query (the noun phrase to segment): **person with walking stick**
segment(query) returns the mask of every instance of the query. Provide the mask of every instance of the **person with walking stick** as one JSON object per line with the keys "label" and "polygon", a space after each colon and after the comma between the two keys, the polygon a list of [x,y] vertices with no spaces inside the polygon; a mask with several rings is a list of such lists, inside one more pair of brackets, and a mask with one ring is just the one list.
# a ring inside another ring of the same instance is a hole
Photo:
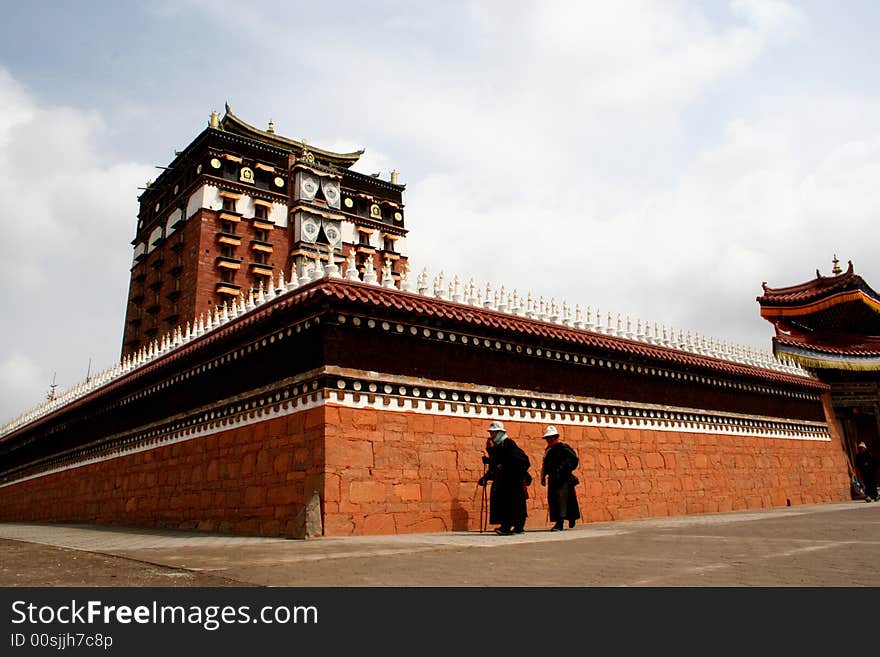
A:
{"label": "person with walking stick", "polygon": [[575,487],[580,482],[572,472],[579,465],[579,459],[573,448],[562,442],[556,427],[552,425],[545,428],[544,437],[546,444],[541,473],[541,485],[547,486],[548,506],[550,520],[555,522],[550,531],[563,531],[564,521],[568,521],[569,528],[573,528],[577,519],[581,518]]}
{"label": "person with walking stick", "polygon": [[492,480],[489,498],[489,523],[499,525],[494,532],[500,535],[509,535],[523,532],[527,513],[526,505],[527,487],[531,482],[531,476],[528,471],[530,467],[530,460],[523,450],[507,434],[501,421],[494,421],[488,427],[489,437],[487,448],[490,454],[483,459],[487,466],[486,472],[477,484],[484,487]]}
{"label": "person with walking stick", "polygon": [[865,491],[865,498],[866,502],[879,501],[876,479],[877,464],[872,454],[868,451],[866,443],[862,441],[858,443],[858,452],[855,459],[855,464],[860,474]]}

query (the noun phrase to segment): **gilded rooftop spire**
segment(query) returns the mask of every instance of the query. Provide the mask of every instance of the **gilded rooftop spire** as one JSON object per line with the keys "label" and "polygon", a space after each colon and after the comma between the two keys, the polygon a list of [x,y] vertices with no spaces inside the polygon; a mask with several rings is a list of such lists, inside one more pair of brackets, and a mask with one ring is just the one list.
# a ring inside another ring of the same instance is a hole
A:
{"label": "gilded rooftop spire", "polygon": [[832,261],[833,265],[832,270],[832,274],[837,275],[841,274],[842,270],[839,265],[839,261],[835,253]]}

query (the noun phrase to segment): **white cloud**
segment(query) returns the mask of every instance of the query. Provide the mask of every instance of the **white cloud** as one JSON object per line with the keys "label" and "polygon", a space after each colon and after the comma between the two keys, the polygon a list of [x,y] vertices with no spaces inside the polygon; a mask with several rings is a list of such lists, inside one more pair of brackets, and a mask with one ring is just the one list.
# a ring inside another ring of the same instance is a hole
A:
{"label": "white cloud", "polygon": [[52,379],[46,380],[42,368],[32,358],[17,350],[5,353],[0,363],[0,396],[2,396],[5,413],[1,416],[0,427],[7,419],[11,419],[12,411],[24,410],[44,401]]}
{"label": "white cloud", "polygon": [[42,402],[55,371],[60,390],[85,379],[91,358],[93,373],[118,359],[127,290],[131,240],[136,213],[135,188],[153,174],[151,168],[137,163],[106,162],[95,146],[98,137],[107,129],[98,113],[40,104],[6,70],[0,69],[0,204],[4,238],[0,243],[0,275],[6,312],[0,326],[0,340],[16,349],[0,363],[0,422]]}

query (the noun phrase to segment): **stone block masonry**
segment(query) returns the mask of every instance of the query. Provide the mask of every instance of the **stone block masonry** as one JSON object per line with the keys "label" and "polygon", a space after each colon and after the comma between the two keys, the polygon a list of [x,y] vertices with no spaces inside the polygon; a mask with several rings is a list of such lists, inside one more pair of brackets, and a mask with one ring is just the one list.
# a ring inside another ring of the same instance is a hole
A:
{"label": "stone block masonry", "polygon": [[[774,507],[848,500],[850,489],[840,473],[846,469],[844,453],[832,441],[656,429],[641,427],[590,426],[579,420],[566,420],[559,414],[547,414],[542,420],[504,421],[509,433],[529,455],[535,480],[530,488],[528,529],[547,528],[546,490],[538,482],[544,443],[541,437],[546,424],[553,422],[580,456],[578,493],[585,521],[602,521]],[[475,485],[485,466],[481,463],[489,417],[464,418],[367,408],[354,409],[328,405],[326,415],[326,442],[324,522],[327,535],[479,530],[481,490]],[[357,444],[356,457],[348,459],[352,446]]]}
{"label": "stone block masonry", "polygon": [[[2,519],[16,521],[71,522],[139,526],[246,534],[296,536],[296,517],[311,493],[323,489],[321,408],[298,412],[303,418],[281,417],[204,434],[142,451],[121,452],[90,463],[74,464],[0,489],[3,504]],[[292,420],[312,428],[295,432],[288,431]]]}

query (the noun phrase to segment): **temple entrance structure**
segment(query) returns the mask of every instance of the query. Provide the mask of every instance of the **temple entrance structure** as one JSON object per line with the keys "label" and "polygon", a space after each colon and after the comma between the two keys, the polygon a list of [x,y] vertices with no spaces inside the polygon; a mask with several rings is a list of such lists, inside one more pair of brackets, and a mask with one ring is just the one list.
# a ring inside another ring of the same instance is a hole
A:
{"label": "temple entrance structure", "polygon": [[788,287],[772,288],[763,283],[764,294],[757,299],[762,317],[774,324],[776,334],[773,340],[773,351],[777,358],[799,364],[830,386],[830,397],[836,419],[840,426],[849,461],[853,462],[857,444],[863,441],[876,458],[880,456],[880,295],[855,273],[851,261],[845,271],[841,270],[835,255],[831,276],[822,276],[817,269],[814,280]]}

